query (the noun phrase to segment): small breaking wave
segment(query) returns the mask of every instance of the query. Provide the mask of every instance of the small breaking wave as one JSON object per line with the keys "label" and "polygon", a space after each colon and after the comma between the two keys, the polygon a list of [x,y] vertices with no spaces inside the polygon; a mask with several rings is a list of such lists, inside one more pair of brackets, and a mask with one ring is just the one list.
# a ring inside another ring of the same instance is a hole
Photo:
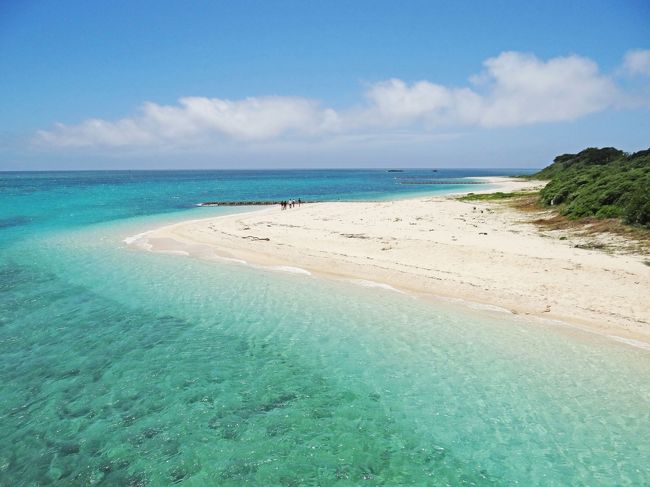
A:
{"label": "small breaking wave", "polygon": [[444,301],[452,303],[456,303],[461,305],[467,308],[482,311],[486,311],[502,313],[511,315],[514,314],[511,310],[500,306],[481,303],[476,302],[460,298],[440,297]]}
{"label": "small breaking wave", "polygon": [[176,255],[185,256],[190,256],[190,253],[186,251],[180,250],[159,250],[155,252],[172,255]]}
{"label": "small breaking wave", "polygon": [[216,260],[231,262],[250,266],[250,265],[246,260],[235,258],[227,257],[219,255],[215,255]]}
{"label": "small breaking wave", "polygon": [[269,269],[278,271],[304,275],[313,275],[308,271],[304,269],[298,267],[286,266],[273,266],[271,267],[266,267]]}
{"label": "small breaking wave", "polygon": [[369,280],[359,279],[354,279],[350,282],[364,287],[373,288],[378,288],[393,291],[402,294],[406,294],[405,292],[387,284],[373,281]]}
{"label": "small breaking wave", "polygon": [[127,237],[123,239],[123,242],[130,246],[134,246],[148,251],[151,251],[153,247],[149,242],[147,236],[152,232],[144,232],[139,234]]}
{"label": "small breaking wave", "polygon": [[616,341],[638,348],[650,351],[650,344],[642,341],[629,338],[626,338],[614,335],[606,335],[610,338]]}

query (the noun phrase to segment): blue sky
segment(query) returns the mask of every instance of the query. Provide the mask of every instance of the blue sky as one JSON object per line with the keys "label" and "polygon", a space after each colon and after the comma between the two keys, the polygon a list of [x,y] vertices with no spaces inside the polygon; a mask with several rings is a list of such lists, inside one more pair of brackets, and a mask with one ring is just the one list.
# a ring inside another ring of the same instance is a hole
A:
{"label": "blue sky", "polygon": [[615,146],[632,152],[650,146],[650,3],[644,0],[616,1],[475,2],[289,1],[185,2],[143,1],[6,1],[0,4],[0,169],[295,167],[429,166],[444,167],[541,167],[556,155],[590,146]]}

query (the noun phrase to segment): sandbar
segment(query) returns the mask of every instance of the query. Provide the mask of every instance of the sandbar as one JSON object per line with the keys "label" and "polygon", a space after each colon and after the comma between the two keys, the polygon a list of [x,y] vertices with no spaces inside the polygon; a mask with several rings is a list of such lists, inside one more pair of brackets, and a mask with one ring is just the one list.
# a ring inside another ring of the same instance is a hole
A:
{"label": "sandbar", "polygon": [[[503,308],[515,314],[534,316],[566,323],[620,340],[650,344],[650,268],[643,263],[647,256],[631,253],[610,253],[576,247],[576,238],[570,235],[561,238],[543,231],[529,221],[529,216],[499,202],[459,201],[457,194],[375,202],[330,202],[305,204],[286,210],[277,207],[168,225],[133,238],[128,243],[148,250],[182,254],[210,260],[224,259],[334,279],[344,279],[421,295],[430,295]],[[489,177],[490,191],[518,191],[539,189],[545,182]]]}

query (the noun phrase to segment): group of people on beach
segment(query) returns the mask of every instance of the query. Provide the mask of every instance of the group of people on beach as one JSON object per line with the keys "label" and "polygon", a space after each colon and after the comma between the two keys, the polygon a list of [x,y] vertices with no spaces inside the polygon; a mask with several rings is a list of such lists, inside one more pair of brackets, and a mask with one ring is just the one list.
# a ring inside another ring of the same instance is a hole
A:
{"label": "group of people on beach", "polygon": [[297,204],[299,207],[302,203],[300,197],[297,201],[293,199],[281,201],[280,204],[282,210],[286,210],[288,208],[292,208]]}

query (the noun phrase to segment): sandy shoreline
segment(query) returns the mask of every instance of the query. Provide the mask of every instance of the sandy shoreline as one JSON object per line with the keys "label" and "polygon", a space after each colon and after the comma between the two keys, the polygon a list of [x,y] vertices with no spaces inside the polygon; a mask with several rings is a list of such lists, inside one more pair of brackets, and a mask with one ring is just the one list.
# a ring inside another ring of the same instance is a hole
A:
{"label": "sandy shoreline", "polygon": [[[366,281],[391,286],[398,290],[461,300],[504,308],[514,313],[562,321],[603,335],[650,344],[650,291],[650,269],[642,263],[641,255],[611,255],[598,251],[575,248],[571,238],[564,240],[543,235],[534,225],[525,222],[526,216],[501,204],[488,202],[462,202],[448,195],[381,202],[339,202],[308,204],[284,211],[278,207],[169,225],[129,239],[128,244],[150,250],[186,255],[207,259],[225,258],[298,272],[304,271],[331,278]],[[487,178],[487,182],[499,185],[483,191],[516,191],[539,187],[541,183],[499,178]]]}

